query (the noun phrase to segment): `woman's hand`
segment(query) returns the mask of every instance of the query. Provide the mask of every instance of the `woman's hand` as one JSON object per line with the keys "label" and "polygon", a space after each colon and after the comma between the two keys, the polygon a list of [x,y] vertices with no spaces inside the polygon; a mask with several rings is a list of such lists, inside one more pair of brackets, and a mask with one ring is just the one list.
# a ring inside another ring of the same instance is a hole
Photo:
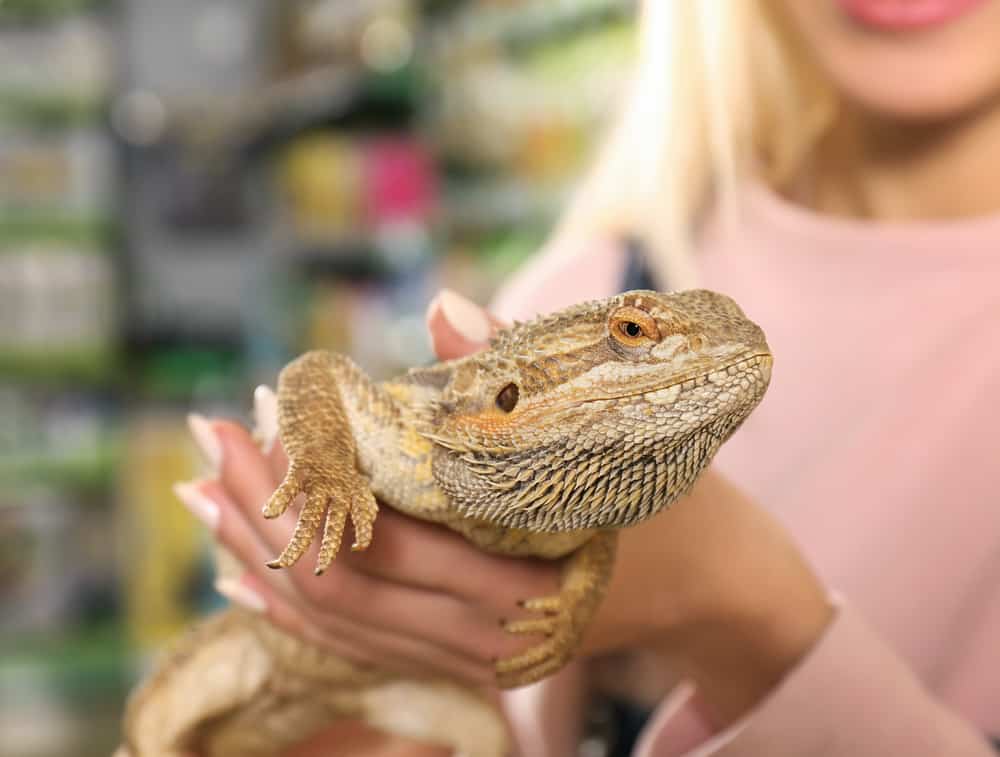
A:
{"label": "woman's hand", "polygon": [[288,513],[270,522],[263,519],[259,509],[280,482],[286,462],[278,447],[265,457],[244,428],[231,422],[194,420],[200,434],[212,434],[221,450],[218,479],[195,483],[195,491],[219,508],[214,535],[248,572],[238,582],[222,581],[219,588],[234,600],[266,613],[279,626],[360,662],[375,662],[411,674],[443,673],[481,686],[493,682],[493,659],[520,651],[525,645],[502,631],[499,620],[517,615],[519,599],[551,593],[559,583],[555,566],[491,556],[472,548],[463,538],[445,529],[408,518],[386,507],[379,512],[376,538],[365,552],[341,551],[334,564],[321,577],[314,576],[315,548],[291,568],[275,571],[264,566],[288,542],[298,513]]}
{"label": "woman's hand", "polygon": [[[193,434],[215,470],[216,476],[176,487],[181,500],[211,528],[216,538],[242,566],[243,576],[222,578],[216,586],[232,601],[267,615],[276,625],[359,663],[373,663],[410,675],[448,675],[482,688],[494,685],[494,660],[519,653],[541,640],[537,637],[515,637],[502,630],[502,621],[527,616],[518,606],[520,600],[556,593],[559,582],[559,566],[548,562],[508,558],[485,554],[448,529],[405,517],[386,507],[380,508],[373,545],[363,552],[343,551],[320,578],[313,574],[317,545],[292,568],[273,571],[264,565],[282,550],[290,536],[298,513],[291,511],[272,521],[263,520],[260,509],[282,479],[288,462],[278,443],[265,453],[242,425],[195,416],[190,420]],[[429,308],[428,321],[439,355],[449,357],[480,348],[493,329],[487,320],[470,329],[468,303],[444,293]],[[399,740],[385,738],[346,723],[337,727],[336,741],[342,749],[349,740],[354,755],[401,754]],[[273,429],[274,397],[268,391],[257,392],[258,425]],[[453,329],[443,311],[450,307],[450,318],[464,327],[464,332]],[[320,749],[333,738],[328,733],[313,742]],[[313,754],[306,745],[295,755]]]}
{"label": "woman's hand", "polygon": [[[260,515],[261,507],[282,479],[288,463],[278,443],[265,455],[243,426],[223,420],[192,419],[193,433],[218,471],[219,477],[179,488],[183,500],[195,500],[194,511],[214,511],[208,519],[218,540],[247,570],[240,582],[223,581],[220,587],[231,598],[266,613],[277,625],[360,662],[377,662],[405,673],[443,673],[480,686],[494,683],[494,659],[518,653],[540,640],[517,638],[501,630],[501,621],[525,615],[517,603],[526,598],[549,595],[558,589],[559,568],[551,563],[493,556],[474,548],[449,529],[407,518],[387,507],[380,508],[373,545],[362,552],[342,550],[329,570],[320,577],[313,575],[316,546],[292,568],[275,571],[264,566],[288,543],[298,513],[290,512],[269,522]],[[462,348],[460,334],[450,332],[439,317],[440,303],[436,301],[428,315],[444,354]],[[257,392],[258,423],[270,428],[275,411],[273,394]]]}

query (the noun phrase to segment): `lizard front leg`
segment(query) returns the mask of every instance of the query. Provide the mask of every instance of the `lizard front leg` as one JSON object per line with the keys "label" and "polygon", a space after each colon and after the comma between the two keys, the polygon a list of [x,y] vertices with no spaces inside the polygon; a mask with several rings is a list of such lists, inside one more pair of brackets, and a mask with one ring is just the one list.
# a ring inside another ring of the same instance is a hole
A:
{"label": "lizard front leg", "polygon": [[504,627],[509,632],[517,634],[544,634],[547,638],[537,645],[516,656],[499,660],[496,665],[498,684],[504,688],[513,688],[537,681],[556,671],[568,662],[585,629],[604,596],[612,572],[617,540],[617,531],[605,531],[597,533],[570,556],[565,566],[559,594],[526,600],[520,604],[527,610],[545,613],[543,617],[506,622]]}
{"label": "lizard front leg", "polygon": [[295,563],[308,549],[322,524],[323,533],[316,569],[317,575],[325,570],[337,554],[348,517],[353,523],[355,535],[354,550],[363,549],[370,544],[377,505],[368,482],[358,469],[356,440],[349,421],[345,393],[352,392],[355,398],[371,398],[376,391],[370,380],[344,356],[315,350],[305,354],[285,367],[279,377],[277,398],[280,440],[289,459],[289,468],[283,481],[264,507],[264,517],[273,518],[283,514],[300,493],[306,497],[291,539],[279,557],[268,564],[272,567],[287,567]]}

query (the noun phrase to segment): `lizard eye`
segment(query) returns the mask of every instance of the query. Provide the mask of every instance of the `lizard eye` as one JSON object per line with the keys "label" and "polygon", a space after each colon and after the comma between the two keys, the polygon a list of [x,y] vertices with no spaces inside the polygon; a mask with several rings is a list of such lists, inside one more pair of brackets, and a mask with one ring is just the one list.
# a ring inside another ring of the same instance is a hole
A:
{"label": "lizard eye", "polygon": [[510,413],[516,406],[519,399],[519,390],[516,384],[510,383],[501,389],[496,398],[496,405],[505,412]]}
{"label": "lizard eye", "polygon": [[611,337],[622,346],[631,347],[640,347],[660,340],[661,336],[655,319],[648,313],[634,306],[625,306],[620,308],[611,315],[609,329]]}
{"label": "lizard eye", "polygon": [[642,327],[638,324],[631,321],[620,323],[619,327],[626,335],[632,338],[636,338],[642,334]]}

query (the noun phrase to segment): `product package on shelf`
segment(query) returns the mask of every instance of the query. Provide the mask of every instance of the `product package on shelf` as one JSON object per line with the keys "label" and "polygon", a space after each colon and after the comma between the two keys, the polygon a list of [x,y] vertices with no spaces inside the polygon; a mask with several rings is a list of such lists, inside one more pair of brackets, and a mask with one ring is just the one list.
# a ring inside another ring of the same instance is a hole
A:
{"label": "product package on shelf", "polygon": [[115,164],[108,136],[92,124],[30,129],[27,125],[4,123],[0,118],[0,364],[14,371],[57,374],[62,370],[74,376],[105,377],[111,372],[117,332],[115,255],[112,246]]}
{"label": "product package on shelf", "polygon": [[0,118],[7,123],[49,124],[57,127],[74,122],[91,122],[100,117],[111,86],[114,61],[111,32],[103,19],[81,13],[68,13],[55,6],[100,7],[103,3],[80,0],[5,0],[0,6]]}

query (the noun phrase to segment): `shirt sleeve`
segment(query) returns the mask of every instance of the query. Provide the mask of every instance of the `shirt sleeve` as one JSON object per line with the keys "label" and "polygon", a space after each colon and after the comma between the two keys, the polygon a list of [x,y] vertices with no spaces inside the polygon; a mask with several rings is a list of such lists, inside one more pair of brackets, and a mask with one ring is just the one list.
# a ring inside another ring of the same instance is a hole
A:
{"label": "shirt sleeve", "polygon": [[687,686],[667,699],[654,715],[636,747],[635,757],[878,757],[901,754],[910,757],[997,757],[986,738],[932,695],[850,604],[838,601],[839,611],[817,644],[773,692],[747,716],[721,733],[712,733],[698,713],[697,692]]}

